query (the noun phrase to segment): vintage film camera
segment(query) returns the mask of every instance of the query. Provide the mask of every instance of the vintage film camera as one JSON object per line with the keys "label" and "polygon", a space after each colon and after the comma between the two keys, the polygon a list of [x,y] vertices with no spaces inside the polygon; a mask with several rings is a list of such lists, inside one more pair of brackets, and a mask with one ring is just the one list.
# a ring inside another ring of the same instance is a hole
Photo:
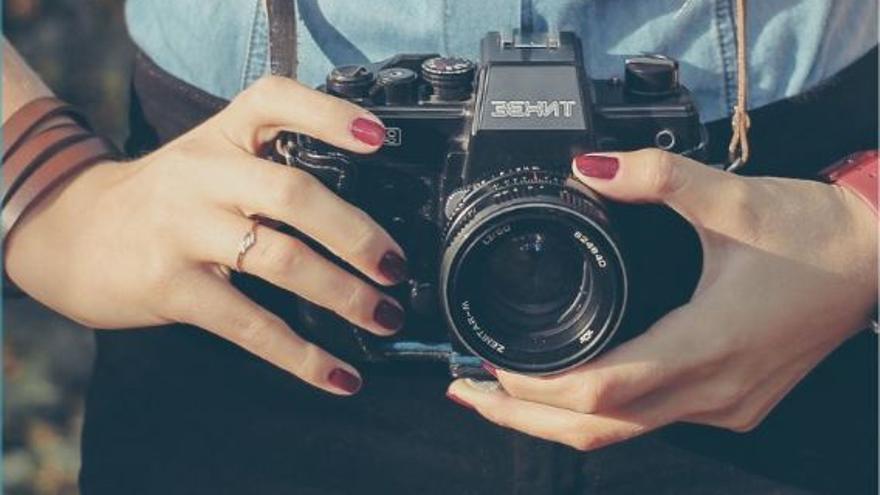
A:
{"label": "vintage film camera", "polygon": [[622,77],[592,81],[585,72],[580,42],[573,32],[533,35],[491,32],[482,40],[480,62],[434,54],[400,55],[373,65],[336,67],[319,89],[367,108],[388,126],[384,144],[375,155],[354,155],[305,136],[285,134],[278,139],[278,158],[317,176],[328,187],[367,212],[405,248],[413,278],[393,292],[407,309],[407,324],[396,338],[377,339],[322,309],[284,293],[268,297],[270,308],[284,315],[305,336],[350,359],[382,360],[429,359],[448,361],[454,376],[472,375],[483,360],[503,369],[537,374],[558,372],[589,360],[615,339],[628,311],[628,326],[637,331],[688,297],[699,272],[700,254],[693,232],[671,212],[660,207],[611,205],[569,178],[572,157],[583,152],[631,150],[652,147],[700,158],[708,142],[689,91],[679,83],[678,62],[659,55],[635,56],[625,61]]}

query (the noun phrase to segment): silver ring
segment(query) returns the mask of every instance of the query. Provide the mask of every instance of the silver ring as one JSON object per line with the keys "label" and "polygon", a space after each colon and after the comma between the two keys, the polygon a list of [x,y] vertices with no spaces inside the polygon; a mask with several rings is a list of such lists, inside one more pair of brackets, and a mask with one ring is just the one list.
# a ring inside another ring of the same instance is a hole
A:
{"label": "silver ring", "polygon": [[235,266],[236,271],[243,272],[242,265],[244,257],[250,248],[251,248],[256,244],[257,238],[256,230],[260,224],[260,221],[255,219],[252,224],[249,230],[242,238],[240,242],[237,256]]}

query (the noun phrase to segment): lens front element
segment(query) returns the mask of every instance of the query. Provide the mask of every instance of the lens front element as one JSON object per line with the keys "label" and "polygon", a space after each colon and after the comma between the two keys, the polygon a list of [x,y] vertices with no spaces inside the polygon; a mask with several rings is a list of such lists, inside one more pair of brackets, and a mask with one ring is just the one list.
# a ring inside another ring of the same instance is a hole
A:
{"label": "lens front element", "polygon": [[474,293],[474,305],[483,315],[482,319],[486,324],[505,332],[515,331],[529,334],[561,324],[570,314],[582,294],[589,279],[589,265],[583,262],[575,245],[568,240],[556,225],[544,225],[538,220],[520,220],[516,225],[506,224],[510,231],[487,241],[462,262],[468,264],[461,272],[463,276],[472,276],[477,289]]}

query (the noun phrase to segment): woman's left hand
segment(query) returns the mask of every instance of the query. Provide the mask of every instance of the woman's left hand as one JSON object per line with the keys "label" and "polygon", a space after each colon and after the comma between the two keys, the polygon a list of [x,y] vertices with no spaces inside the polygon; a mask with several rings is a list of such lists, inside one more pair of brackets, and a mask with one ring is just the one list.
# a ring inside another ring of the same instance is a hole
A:
{"label": "woman's left hand", "polygon": [[587,451],[627,439],[674,422],[693,422],[739,431],[752,430],[791,389],[831,351],[865,325],[877,296],[877,217],[868,205],[853,193],[841,187],[793,179],[747,178],[721,172],[679,156],[651,149],[637,152],[577,157],[574,168],[577,178],[604,196],[618,201],[662,203],[676,210],[696,227],[704,252],[702,276],[690,302],[665,316],[640,336],[575,369],[552,377],[531,377],[497,370],[502,389],[478,388],[463,380],[452,382],[449,395],[497,424]]}

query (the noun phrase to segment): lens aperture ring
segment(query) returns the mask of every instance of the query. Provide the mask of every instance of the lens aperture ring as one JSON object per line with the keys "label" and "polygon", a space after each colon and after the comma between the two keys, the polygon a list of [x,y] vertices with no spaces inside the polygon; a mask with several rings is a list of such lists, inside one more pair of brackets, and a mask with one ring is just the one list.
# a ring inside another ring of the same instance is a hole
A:
{"label": "lens aperture ring", "polygon": [[589,207],[583,199],[569,194],[565,189],[566,175],[548,171],[533,166],[531,167],[522,167],[500,172],[464,187],[449,195],[455,203],[447,207],[449,221],[445,227],[443,238],[449,243],[468,226],[481,210],[493,205],[522,198],[528,199],[540,196],[558,196],[576,208]]}

